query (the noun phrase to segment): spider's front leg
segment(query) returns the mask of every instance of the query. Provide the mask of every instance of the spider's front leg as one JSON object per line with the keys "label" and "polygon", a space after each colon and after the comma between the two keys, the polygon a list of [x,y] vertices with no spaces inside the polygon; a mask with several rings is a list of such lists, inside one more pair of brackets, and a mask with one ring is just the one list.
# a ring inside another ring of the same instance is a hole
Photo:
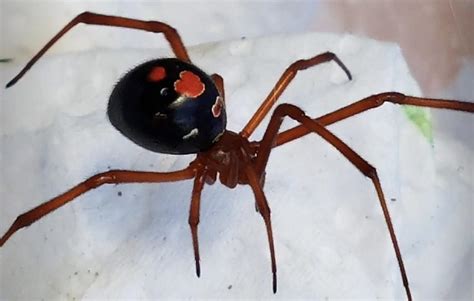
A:
{"label": "spider's front leg", "polygon": [[352,75],[348,69],[338,57],[333,52],[326,52],[307,59],[301,59],[294,62],[285,70],[271,91],[240,133],[240,135],[246,138],[250,137],[250,136],[269,112],[273,106],[295,77],[299,71],[307,69],[326,62],[334,61],[344,71],[350,81],[352,79]]}
{"label": "spider's front leg", "polygon": [[316,133],[333,146],[353,164],[362,174],[371,179],[375,188],[389,232],[392,243],[396,256],[408,300],[412,299],[407,276],[404,264],[396,236],[383,192],[381,186],[376,169],[372,166],[340,139],[328,130],[320,123],[316,120],[313,120],[297,107],[289,104],[282,104],[277,107],[272,116],[269,124],[262,139],[259,144],[259,148],[254,165],[256,171],[259,176],[263,175],[272,149],[275,145],[283,118],[287,116],[299,122],[306,131]]}
{"label": "spider's front leg", "polygon": [[[409,105],[441,109],[446,109],[470,113],[474,113],[474,103],[454,100],[436,99],[409,96],[395,92],[387,92],[370,96],[332,112],[314,119],[316,121],[322,125],[326,126],[356,115],[380,106],[386,103],[390,103],[404,105]],[[275,143],[276,147],[299,138],[307,134],[311,133],[311,130],[301,124],[278,134]]]}
{"label": "spider's front leg", "polygon": [[105,184],[138,183],[153,183],[172,182],[190,179],[196,175],[196,169],[192,163],[186,168],[178,171],[170,172],[149,172],[139,171],[117,170],[112,170],[94,175],[81,183],[75,186],[66,192],[28,211],[18,216],[8,230],[0,239],[0,247],[2,247],[5,243],[14,233],[20,229],[28,226],[55,210],[80,196],[81,194]]}
{"label": "spider's front leg", "polygon": [[[310,58],[297,60],[288,66],[270,92],[257,110],[245,126],[240,133],[241,136],[247,138],[251,136],[251,135],[269,112],[273,106],[295,77],[299,71],[305,70],[323,63],[333,61],[344,71],[349,80],[352,80],[352,76],[349,70],[339,58],[337,55],[331,52],[325,52]],[[259,174],[260,178],[260,183],[264,184],[264,174]],[[257,203],[255,203],[255,208],[258,213],[259,207]]]}
{"label": "spider's front leg", "polygon": [[199,253],[198,232],[198,227],[200,215],[200,207],[201,193],[205,183],[206,175],[207,177],[205,168],[202,168],[197,171],[195,176],[191,202],[188,222],[190,226],[191,230],[193,246],[195,260],[196,272],[197,276],[200,277],[200,257]]}
{"label": "spider's front leg", "polygon": [[276,293],[277,289],[277,278],[276,274],[277,270],[276,265],[276,260],[274,244],[273,234],[270,215],[271,211],[268,204],[261,182],[253,166],[248,163],[245,168],[245,172],[246,176],[254,194],[256,202],[256,207],[257,211],[261,214],[265,224],[266,228],[270,251],[271,260],[271,264],[273,279],[273,292]]}
{"label": "spider's front leg", "polygon": [[6,86],[7,88],[15,84],[35,63],[47,50],[72,28],[80,23],[92,25],[98,25],[118,27],[135,29],[158,33],[163,33],[177,58],[186,62],[191,62],[186,49],[177,31],[172,27],[164,23],[156,21],[146,21],[128,18],[100,14],[89,12],[83,12],[75,17],[42,48],[11,81]]}

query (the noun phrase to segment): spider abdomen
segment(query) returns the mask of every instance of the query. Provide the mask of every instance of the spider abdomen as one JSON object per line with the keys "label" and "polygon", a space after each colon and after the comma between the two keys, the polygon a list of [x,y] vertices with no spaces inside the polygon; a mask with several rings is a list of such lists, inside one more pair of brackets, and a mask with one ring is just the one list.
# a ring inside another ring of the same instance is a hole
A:
{"label": "spider abdomen", "polygon": [[226,120],[224,101],[212,79],[205,72],[193,65],[174,58],[151,60],[134,68],[119,80],[110,97],[108,107],[108,116],[113,126],[128,138],[137,144],[152,151],[171,154],[185,154],[201,152],[211,147],[225,130]]}

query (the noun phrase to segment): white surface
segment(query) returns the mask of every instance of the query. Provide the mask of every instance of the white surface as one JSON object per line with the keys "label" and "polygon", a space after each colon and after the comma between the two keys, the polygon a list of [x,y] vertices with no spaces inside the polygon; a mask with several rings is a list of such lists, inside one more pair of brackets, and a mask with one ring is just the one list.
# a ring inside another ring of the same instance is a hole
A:
{"label": "white surface", "polygon": [[[474,58],[474,41],[472,37],[474,2],[469,0],[419,1],[386,0],[382,1],[364,0],[300,0],[296,1],[278,0],[233,0],[229,1],[205,0],[136,0],[132,1],[104,0],[84,0],[78,1],[56,0],[1,0],[0,5],[0,57],[11,57],[18,60],[34,55],[40,46],[69,21],[83,11],[88,11],[134,18],[167,22],[180,32],[186,45],[192,45],[215,41],[238,39],[243,36],[250,37],[268,36],[274,34],[293,34],[311,32],[351,33],[375,39],[393,42],[399,44],[414,77],[419,83],[424,94],[433,97],[445,96],[450,98],[473,99],[474,91],[469,84],[459,84],[463,81],[472,82]],[[151,33],[98,26],[79,25],[52,49],[50,53],[63,53],[68,51],[103,48],[119,49],[128,48],[152,48],[161,47],[162,39]]]}
{"label": "white surface", "polygon": [[[310,0],[291,2],[278,0],[270,2],[266,1],[238,1],[184,0],[172,1],[168,0],[104,1],[88,0],[78,1],[44,0],[40,1],[30,0],[21,1],[2,0],[0,14],[2,18],[0,25],[4,27],[0,40],[0,54],[11,57],[30,56],[37,52],[37,47],[77,15],[85,11],[149,20],[155,20],[167,23],[178,29],[186,45],[192,45],[214,41],[237,39],[243,36],[250,37],[280,33],[293,33],[311,30],[311,25],[314,20],[315,13],[320,11],[321,1]],[[121,49],[125,47],[138,48],[153,48],[162,46],[162,39],[155,34],[100,26],[80,25],[66,36],[62,42],[52,49],[52,53],[76,50],[94,49],[98,47]],[[35,22],[42,26],[28,26]]]}
{"label": "white surface", "polygon": [[[320,138],[308,136],[273,151],[267,173],[266,193],[272,209],[279,279],[277,295],[272,295],[269,255],[263,222],[255,211],[251,192],[248,186],[230,190],[219,184],[204,187],[200,228],[201,278],[195,276],[191,239],[187,218],[191,188],[191,182],[157,185],[125,185],[101,187],[14,235],[0,251],[1,275],[0,297],[7,299],[154,298],[172,297],[217,298],[405,298],[394,254],[373,187],[357,170]],[[42,59],[15,87],[2,91],[1,114],[1,151],[0,232],[5,231],[16,216],[98,172],[109,169],[172,170],[185,166],[193,156],[171,156],[152,153],[138,147],[115,131],[105,118],[106,103],[114,82],[128,69],[149,58],[170,55],[168,50],[91,51]],[[472,206],[472,147],[464,141],[445,138],[442,124],[436,127],[434,146],[430,145],[405,117],[399,107],[388,104],[370,112],[335,125],[330,128],[378,169],[386,195],[389,205],[404,257],[414,297],[418,299],[470,298],[472,291],[471,259],[472,255]],[[329,50],[337,53],[355,76],[350,83],[334,63],[301,72],[280,101],[300,105],[310,116],[317,116],[374,93],[393,90],[415,95],[419,93],[397,46],[349,36],[311,34],[203,45],[190,50],[192,61],[210,73],[216,72],[224,76],[230,129],[239,132],[286,67],[293,61]],[[19,70],[20,66],[5,66],[0,74],[4,84]],[[472,117],[462,113],[446,112],[458,116],[472,126]],[[259,137],[265,127],[265,121],[255,137]]]}

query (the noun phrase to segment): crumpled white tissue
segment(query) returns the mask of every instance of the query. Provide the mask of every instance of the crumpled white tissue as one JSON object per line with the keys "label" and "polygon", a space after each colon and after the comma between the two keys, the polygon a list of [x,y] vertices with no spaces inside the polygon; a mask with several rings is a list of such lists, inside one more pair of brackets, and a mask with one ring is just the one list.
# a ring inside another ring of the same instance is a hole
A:
{"label": "crumpled white tissue", "polygon": [[[369,180],[328,144],[316,135],[310,135],[273,150],[268,167],[265,190],[271,207],[278,269],[278,293],[273,296],[268,245],[263,220],[255,211],[253,196],[248,186],[230,190],[218,183],[204,188],[199,229],[202,277],[196,278],[190,232],[187,220],[192,183],[106,185],[89,192],[32,225],[17,232],[0,251],[1,279],[0,298],[24,299],[183,298],[322,298],[403,299],[405,294],[395,256],[374,188]],[[99,50],[43,57],[15,86],[1,92],[1,141],[0,232],[4,233],[17,216],[95,174],[110,169],[169,171],[186,166],[194,156],[175,156],[153,153],[136,146],[112,127],[106,118],[106,106],[111,89],[123,73],[147,59],[172,56],[171,50],[166,48],[154,50]],[[378,170],[401,248],[414,298],[468,298],[472,291],[472,235],[472,150],[459,141],[434,133],[434,143],[429,142],[407,117],[400,106],[386,104],[378,108],[328,127]],[[286,35],[252,40],[248,39],[195,46],[188,50],[193,62],[210,74],[216,72],[224,77],[229,130],[240,131],[290,63],[327,51],[335,52],[352,72],[354,79],[349,82],[336,63],[328,63],[300,72],[279,101],[299,105],[308,115],[316,117],[375,93],[393,91],[420,96],[420,90],[410,73],[398,46],[355,36],[311,33],[297,36]],[[21,69],[27,57],[1,66],[1,79],[4,84]],[[260,139],[268,121],[268,117],[251,138]],[[284,129],[297,124],[285,120]]]}

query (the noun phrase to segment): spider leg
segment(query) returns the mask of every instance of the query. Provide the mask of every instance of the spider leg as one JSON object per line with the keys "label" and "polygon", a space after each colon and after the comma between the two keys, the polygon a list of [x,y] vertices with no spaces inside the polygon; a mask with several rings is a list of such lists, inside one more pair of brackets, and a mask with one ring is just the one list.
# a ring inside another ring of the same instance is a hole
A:
{"label": "spider leg", "polygon": [[[371,96],[342,108],[315,119],[314,120],[324,126],[329,125],[342,120],[366,111],[377,107],[387,102],[404,105],[410,105],[435,108],[447,109],[474,113],[474,103],[451,100],[433,99],[408,96],[394,92],[388,92]],[[280,133],[276,139],[275,147],[299,138],[311,132],[309,129],[301,125],[300,125]]]}
{"label": "spider leg", "polygon": [[352,76],[349,70],[335,54],[331,52],[326,52],[307,59],[302,59],[294,62],[285,70],[271,91],[246,125],[241,132],[240,135],[247,138],[251,135],[271,109],[281,95],[295,77],[298,71],[304,70],[322,63],[328,62],[332,60],[336,62],[346,74],[350,81]]}
{"label": "spider leg", "polygon": [[322,125],[318,120],[313,120],[306,115],[303,111],[294,105],[286,104],[282,104],[276,108],[261,142],[257,158],[255,162],[255,169],[259,175],[262,174],[267,164],[270,152],[277,138],[278,132],[284,117],[288,116],[302,124],[302,126],[310,132],[316,133],[332,145],[354,165],[362,174],[371,179],[376,191],[390,235],[393,247],[395,252],[408,300],[412,300],[407,276],[396,236],[388,209],[378,176],[376,169],[372,166],[346,144]]}
{"label": "spider leg", "polygon": [[271,265],[273,277],[273,292],[276,293],[277,289],[276,262],[275,255],[274,242],[270,214],[271,212],[266,198],[261,184],[255,171],[251,165],[247,164],[245,168],[245,173],[255,196],[256,202],[256,206],[258,210],[262,216],[266,227],[269,244],[271,259]]}
{"label": "spider leg", "polygon": [[223,81],[223,77],[216,73],[211,75],[212,80],[213,80],[217,87],[220,94],[225,101],[224,79]]}
{"label": "spider leg", "polygon": [[200,258],[199,253],[198,232],[198,228],[200,212],[200,207],[201,193],[204,186],[205,181],[206,177],[206,172],[203,170],[198,171],[194,180],[194,184],[192,194],[192,198],[190,208],[189,218],[188,222],[190,226],[191,230],[193,245],[194,255],[195,259],[196,271],[197,276],[200,277]]}
{"label": "spider leg", "polygon": [[15,84],[32,66],[52,45],[77,24],[81,23],[93,25],[99,25],[119,27],[143,30],[145,31],[164,34],[172,49],[177,58],[190,63],[190,59],[178,33],[174,28],[164,23],[156,21],[146,21],[121,17],[99,14],[88,12],[83,12],[74,18],[42,48],[10,82],[5,86],[7,88]]}
{"label": "spider leg", "polygon": [[194,167],[190,166],[182,170],[171,172],[149,172],[121,170],[113,170],[97,174],[91,177],[62,194],[24,213],[18,216],[5,234],[0,238],[0,247],[17,231],[22,228],[26,227],[48,214],[69,202],[84,193],[105,184],[136,183],[151,183],[172,182],[194,178],[195,174]]}

